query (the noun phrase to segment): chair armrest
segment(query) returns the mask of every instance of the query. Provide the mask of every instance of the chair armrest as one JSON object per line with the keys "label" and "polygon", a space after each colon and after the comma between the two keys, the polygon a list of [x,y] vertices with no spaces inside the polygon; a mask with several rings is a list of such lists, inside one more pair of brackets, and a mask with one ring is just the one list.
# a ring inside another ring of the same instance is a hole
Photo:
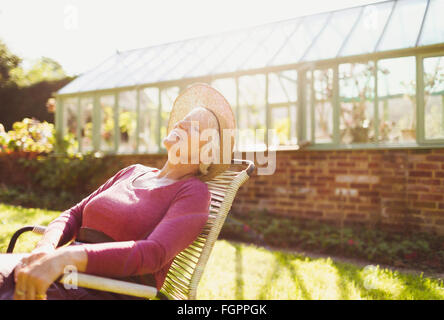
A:
{"label": "chair armrest", "polygon": [[159,292],[155,287],[129,282],[113,279],[81,273],[70,273],[62,276],[59,281],[60,282],[66,285],[71,286],[78,285],[76,286],[102,291],[106,291],[121,294],[129,295],[143,298],[152,299],[156,298],[163,299],[168,299],[166,296]]}
{"label": "chair armrest", "polygon": [[[69,273],[71,274],[66,274],[60,277],[58,281],[66,285],[72,285],[76,284],[78,286],[96,290],[113,292],[115,293],[129,295],[143,298],[152,299],[157,298],[163,300],[168,300],[168,297],[159,291],[155,287],[113,279],[80,273]],[[47,227],[35,225],[37,226],[26,226],[21,228],[14,233],[7,248],[7,253],[12,253],[19,236],[25,232],[31,231],[38,234],[43,234]]]}
{"label": "chair armrest", "polygon": [[34,225],[36,226],[26,226],[21,228],[14,233],[8,245],[7,251],[5,252],[10,253],[12,253],[14,249],[16,243],[20,235],[24,233],[24,232],[28,232],[31,231],[38,234],[43,234],[47,228],[43,226]]}

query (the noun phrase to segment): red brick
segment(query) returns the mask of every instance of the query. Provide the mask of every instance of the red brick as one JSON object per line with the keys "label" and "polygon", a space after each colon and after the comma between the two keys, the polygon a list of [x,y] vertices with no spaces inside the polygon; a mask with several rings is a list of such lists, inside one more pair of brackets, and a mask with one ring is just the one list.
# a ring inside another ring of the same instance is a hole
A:
{"label": "red brick", "polygon": [[430,155],[426,156],[425,160],[430,161],[444,162],[444,155]]}
{"label": "red brick", "polygon": [[[440,215],[444,210],[444,148],[440,149],[357,150],[333,151],[280,151],[276,154],[279,170],[272,175],[266,176],[253,176],[239,191],[232,209],[240,212],[265,208],[274,213],[289,216],[298,216],[312,219],[343,220],[344,224],[351,223],[369,224],[378,216],[386,227],[403,229],[406,223],[418,229],[427,228],[432,231],[444,230],[443,225],[438,225],[435,220],[444,220]],[[147,166],[155,162],[146,161]],[[300,191],[305,189],[313,191],[309,192]],[[279,192],[280,188],[285,188],[283,192]],[[155,159],[148,156],[147,159]]]}
{"label": "red brick", "polygon": [[369,184],[359,183],[351,183],[350,187],[352,188],[361,189],[370,189],[370,185]]}
{"label": "red brick", "polygon": [[419,196],[419,200],[424,201],[439,201],[443,200],[443,196],[440,194],[422,194]]}
{"label": "red brick", "polygon": [[323,212],[322,211],[308,210],[309,211],[305,211],[305,215],[310,216],[321,217],[323,216]]}
{"label": "red brick", "polygon": [[432,172],[426,171],[410,171],[409,174],[410,176],[415,177],[432,177]]}
{"label": "red brick", "polygon": [[416,169],[423,170],[436,170],[440,168],[439,164],[435,163],[416,163]]}
{"label": "red brick", "polygon": [[444,171],[435,171],[434,173],[434,177],[437,178],[444,178]]}
{"label": "red brick", "polygon": [[337,162],[337,166],[340,167],[355,167],[355,163],[351,162]]}
{"label": "red brick", "polygon": [[375,197],[379,195],[379,192],[373,191],[366,191],[360,190],[359,193],[360,196],[369,197]]}
{"label": "red brick", "polygon": [[413,201],[412,206],[415,208],[436,208],[436,203],[434,202],[427,202],[421,201],[423,202],[417,201]]}
{"label": "red brick", "polygon": [[330,169],[327,171],[331,174],[347,174],[348,172],[347,170],[343,169]]}

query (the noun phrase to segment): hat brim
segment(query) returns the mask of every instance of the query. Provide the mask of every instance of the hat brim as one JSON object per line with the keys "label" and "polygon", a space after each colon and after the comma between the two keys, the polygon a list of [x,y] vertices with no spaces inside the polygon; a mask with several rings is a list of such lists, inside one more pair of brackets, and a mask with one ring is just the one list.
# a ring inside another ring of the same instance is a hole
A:
{"label": "hat brim", "polygon": [[[202,180],[211,179],[229,168],[230,164],[226,160],[231,160],[234,143],[234,135],[230,135],[230,141],[224,141],[223,129],[235,129],[236,125],[235,118],[231,106],[222,94],[214,88],[205,83],[194,83],[177,96],[173,104],[168,124],[167,133],[168,135],[176,123],[184,118],[189,112],[198,107],[203,107],[212,111],[216,116],[218,120],[220,128],[220,163],[210,165],[208,173]],[[227,147],[226,143],[230,143],[229,148]],[[224,154],[225,149],[225,153],[229,151],[229,155]]]}

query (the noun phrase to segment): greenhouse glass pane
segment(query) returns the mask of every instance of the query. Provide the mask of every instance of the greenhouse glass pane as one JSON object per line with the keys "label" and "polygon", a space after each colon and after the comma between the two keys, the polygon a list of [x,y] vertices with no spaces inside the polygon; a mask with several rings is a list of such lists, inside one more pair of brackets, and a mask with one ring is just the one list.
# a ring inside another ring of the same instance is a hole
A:
{"label": "greenhouse glass pane", "polygon": [[228,57],[234,53],[244,40],[248,38],[249,32],[242,30],[244,31],[232,32],[221,35],[221,39],[219,45],[199,64],[190,70],[184,77],[193,77],[205,75],[214,74],[214,70],[220,66]]}
{"label": "greenhouse glass pane", "polygon": [[253,75],[243,76],[239,78],[239,110],[238,129],[240,129],[239,136],[239,143],[236,145],[242,150],[254,150],[264,148],[265,144],[266,116],[265,75],[259,74],[261,75]]}
{"label": "greenhouse glass pane", "polygon": [[268,102],[271,103],[294,102],[297,100],[297,70],[287,70],[275,73],[269,73],[268,96]]}
{"label": "greenhouse glass pane", "polygon": [[142,50],[131,50],[128,54],[120,53],[121,58],[119,64],[119,70],[117,74],[109,79],[111,81],[102,83],[100,87],[107,88],[112,88],[126,86],[130,86],[138,84],[138,79],[135,75],[137,71],[141,68],[141,64],[145,62],[146,63],[146,50]]}
{"label": "greenhouse glass pane", "polygon": [[133,153],[136,149],[137,109],[137,93],[134,89],[130,91],[119,92],[119,130],[120,134],[119,143],[119,147],[118,151],[121,153]]}
{"label": "greenhouse glass pane", "polygon": [[350,36],[340,54],[340,56],[345,56],[369,53],[373,52],[378,41],[383,31],[394,4],[393,1],[368,5],[364,7],[362,15],[357,24],[353,29]]}
{"label": "greenhouse glass pane", "polygon": [[424,88],[425,122],[425,135],[426,139],[444,139],[444,56],[427,58],[423,59],[424,73]]}
{"label": "greenhouse glass pane", "polygon": [[383,51],[406,48],[413,47],[415,46],[423,19],[427,2],[427,0],[407,0],[403,1],[397,1],[394,10],[380,44],[376,51]]}
{"label": "greenhouse glass pane", "polygon": [[63,107],[64,111],[63,113],[64,119],[63,123],[64,133],[68,135],[70,139],[74,139],[75,144],[74,151],[78,151],[78,145],[77,132],[79,123],[78,118],[78,98],[64,98],[63,101]]}
{"label": "greenhouse glass pane", "polygon": [[64,134],[73,134],[75,137],[76,135],[78,123],[77,118],[77,99],[75,98],[67,98],[63,99],[63,108],[65,112],[63,112],[63,116],[64,116],[63,122]]}
{"label": "greenhouse glass pane", "polygon": [[161,81],[179,79],[184,78],[187,74],[191,72],[201,64],[204,63],[208,56],[218,49],[222,41],[222,37],[218,36],[216,37],[207,37],[204,39],[199,39],[187,45],[182,49],[184,54],[182,60],[177,64],[173,66],[169,65],[169,70],[162,76],[160,78]]}
{"label": "greenhouse glass pane", "polygon": [[[265,67],[269,61],[273,58],[278,50],[284,45],[287,40],[289,32],[291,34],[300,23],[300,19],[293,19],[293,20],[280,23],[276,23],[269,26],[271,31],[266,36],[260,43],[245,62],[239,67],[239,70],[245,70]],[[264,35],[268,32],[264,30]]]}
{"label": "greenhouse glass pane", "polygon": [[374,116],[374,86],[375,82],[374,75],[374,63],[370,62],[366,64],[358,63],[353,63],[341,64],[339,67],[339,89],[340,111],[340,142],[345,144],[354,143],[365,143],[375,141],[375,136],[374,127],[375,123]]}
{"label": "greenhouse glass pane", "polygon": [[137,83],[137,79],[134,74],[135,73],[134,66],[141,57],[143,52],[142,50],[132,50],[130,51],[116,54],[118,58],[115,67],[110,70],[110,71],[103,74],[99,77],[93,81],[91,85],[97,90],[115,88],[123,86],[129,86],[133,85]]}
{"label": "greenhouse glass pane", "polygon": [[92,69],[81,75],[72,81],[67,85],[60,90],[59,91],[60,94],[74,93],[84,91],[88,91],[93,90],[89,83],[104,73],[112,69],[116,63],[117,57],[114,55],[107,59],[102,63],[95,68]]}
{"label": "greenhouse glass pane", "polygon": [[419,45],[429,45],[444,42],[444,20],[443,16],[444,8],[444,0],[430,0],[429,7],[427,11],[426,18],[420,38]]}
{"label": "greenhouse glass pane", "polygon": [[272,31],[274,26],[266,25],[268,26],[263,26],[252,29],[250,29],[250,33],[248,37],[238,46],[234,52],[226,57],[220,66],[216,67],[213,73],[220,73],[237,71],[243,65],[249,60],[256,51],[261,46],[263,41],[270,35]]}
{"label": "greenhouse glass pane", "polygon": [[161,117],[160,138],[162,142],[165,137],[166,137],[168,124],[170,113],[171,112],[174,101],[179,94],[180,90],[180,88],[176,86],[167,88],[161,90]]}
{"label": "greenhouse glass pane", "polygon": [[201,46],[203,46],[203,40],[199,38],[184,41],[183,46],[173,54],[170,57],[167,62],[160,65],[154,70],[155,72],[151,75],[156,78],[156,81],[162,81],[181,78],[179,77],[174,78],[172,76],[175,72],[175,70],[181,70],[182,67],[189,68],[185,63],[187,59],[187,57],[191,56],[196,55]]}
{"label": "greenhouse glass pane", "polygon": [[[115,82],[117,77],[124,72],[124,68],[121,62],[123,56],[119,54],[116,54],[116,58],[114,61],[114,65],[107,70],[99,74],[95,77],[90,80],[88,84],[89,90],[97,90],[101,89],[112,88]],[[84,88],[81,89],[84,90]]]}
{"label": "greenhouse glass pane", "polygon": [[139,130],[139,151],[143,153],[155,153],[159,151],[158,138],[158,131],[159,93],[159,88],[146,88],[140,91],[140,107]]}
{"label": "greenhouse glass pane", "polygon": [[333,140],[333,105],[332,101],[333,97],[333,70],[329,68],[330,69],[314,70],[309,77],[313,77],[313,98],[310,112],[314,112],[314,138],[316,143],[331,143]]}
{"label": "greenhouse glass pane", "polygon": [[114,95],[107,95],[99,97],[99,101],[101,113],[101,123],[100,132],[101,140],[100,149],[103,151],[113,151],[115,146],[115,120],[114,115],[115,99]]}
{"label": "greenhouse glass pane", "polygon": [[323,13],[321,14],[304,17],[301,24],[290,37],[284,47],[279,50],[279,51],[269,64],[272,65],[282,65],[296,63],[298,62],[308,48],[312,43],[316,35],[321,31],[325,24],[330,13]]}
{"label": "greenhouse glass pane", "polygon": [[236,82],[234,78],[226,78],[222,79],[218,79],[214,80],[211,84],[214,88],[221,92],[222,94],[227,100],[231,106],[233,110],[234,113],[235,110],[237,101],[236,100]]}
{"label": "greenhouse glass pane", "polygon": [[362,9],[363,8],[353,8],[348,10],[338,11],[333,13],[327,24],[306,55],[302,60],[309,61],[327,59],[336,57],[342,45],[345,41],[358,17]]}
{"label": "greenhouse glass pane", "polygon": [[296,122],[296,104],[291,104],[289,105],[275,106],[271,107],[270,114],[271,117],[270,122],[271,127],[269,128],[276,130],[274,137],[276,140],[271,142],[272,145],[297,145]]}
{"label": "greenhouse glass pane", "polygon": [[176,56],[185,42],[181,40],[181,42],[170,43],[161,46],[160,50],[154,57],[143,69],[140,75],[137,76],[140,84],[144,84],[155,83],[157,80],[160,72],[165,64],[169,64],[170,59]]}
{"label": "greenhouse glass pane", "polygon": [[379,106],[379,137],[381,141],[388,142],[411,142],[416,140],[416,63],[414,57],[399,58],[382,60],[378,60],[378,89],[377,87]]}
{"label": "greenhouse glass pane", "polygon": [[133,73],[132,76],[135,80],[136,84],[143,84],[147,82],[144,79],[149,72],[151,66],[155,64],[157,60],[158,61],[163,59],[162,52],[166,49],[166,45],[158,45],[160,46],[151,47],[143,50],[143,52],[139,60],[135,64],[132,68]]}
{"label": "greenhouse glass pane", "polygon": [[310,71],[311,72],[306,72],[305,78],[306,77],[304,89],[305,89],[305,104],[306,108],[305,113],[305,117],[306,131],[305,136],[307,141],[315,142],[314,141],[314,136],[312,133],[313,122],[312,115],[312,93],[313,95],[312,88],[312,72]]}
{"label": "greenhouse glass pane", "polygon": [[82,152],[87,152],[93,150],[93,98],[91,97],[80,98],[80,103],[81,111],[80,109],[81,120],[80,124],[81,128],[81,148]]}

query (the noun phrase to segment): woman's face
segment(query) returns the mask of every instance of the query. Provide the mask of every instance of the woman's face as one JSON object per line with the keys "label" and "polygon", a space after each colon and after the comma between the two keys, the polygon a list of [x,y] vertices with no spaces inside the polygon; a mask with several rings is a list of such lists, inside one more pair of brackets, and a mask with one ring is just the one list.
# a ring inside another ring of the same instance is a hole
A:
{"label": "woman's face", "polygon": [[[170,151],[174,145],[176,150],[177,148],[176,156],[180,157],[181,156],[180,152],[187,150],[188,156],[185,156],[188,162],[186,163],[192,163],[192,159],[199,159],[201,147],[211,141],[211,138],[208,139],[208,133],[214,132],[218,132],[218,125],[217,120],[213,113],[204,108],[198,107],[189,112],[186,117],[176,123],[168,135],[163,139],[163,143],[168,152],[169,157],[170,155]],[[213,129],[213,131],[206,131],[209,129]]]}

